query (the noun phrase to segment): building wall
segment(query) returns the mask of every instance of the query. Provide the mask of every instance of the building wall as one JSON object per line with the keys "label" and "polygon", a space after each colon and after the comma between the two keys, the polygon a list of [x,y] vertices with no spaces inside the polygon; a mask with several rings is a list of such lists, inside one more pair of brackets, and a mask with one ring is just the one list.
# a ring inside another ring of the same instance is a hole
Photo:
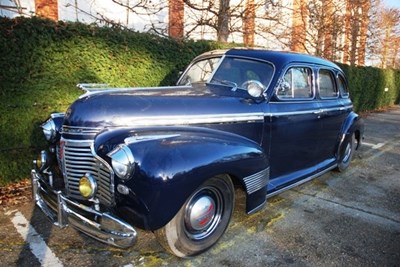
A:
{"label": "building wall", "polygon": [[[217,40],[217,34],[215,29],[208,26],[199,26],[194,29],[194,25],[201,19],[212,19],[216,16],[210,12],[202,11],[194,11],[185,5],[183,13],[184,23],[185,26],[182,33],[175,27],[175,32],[171,31],[169,20],[170,16],[176,13],[175,10],[171,13],[168,7],[170,3],[180,2],[180,0],[155,0],[151,1],[152,6],[148,6],[149,1],[146,1],[147,8],[135,7],[134,10],[130,10],[109,0],[20,0],[22,5],[27,8],[23,15],[35,15],[35,2],[37,9],[44,2],[58,2],[58,19],[65,21],[79,21],[85,23],[97,23],[101,25],[116,23],[120,24],[136,31],[148,31],[155,27],[155,33],[167,35],[172,33],[172,36],[185,37],[197,40],[200,39],[213,40]],[[255,24],[257,28],[257,32],[254,36],[254,45],[279,50],[288,50],[290,41],[289,39],[292,16],[292,0],[267,0],[269,1],[253,0],[257,7],[256,12]],[[240,44],[245,42],[243,32],[244,27],[242,18],[232,18],[230,22],[230,26],[237,30],[229,35],[228,42],[232,42]],[[230,0],[230,6],[236,12],[240,12],[244,10],[244,5],[249,1],[239,0]],[[133,6],[138,4],[141,0],[119,0],[123,4]],[[48,9],[47,14],[43,13],[43,7],[41,11],[36,9],[36,15],[47,16],[57,21],[57,17],[48,15],[51,13]],[[13,13],[0,9],[0,15],[11,17],[17,16],[17,13]],[[199,6],[208,4],[210,0],[206,1],[197,1]],[[278,8],[272,3],[281,4],[286,8]],[[273,20],[266,20],[261,17],[272,16]],[[218,0],[212,2],[218,7]],[[279,18],[280,22],[278,25],[275,20]],[[9,0],[0,0],[2,3]]]}
{"label": "building wall", "polygon": [[15,2],[13,2],[9,0],[0,0],[0,6],[5,6],[10,8],[0,8],[0,16],[8,17],[12,18],[23,15],[24,16],[30,16],[34,14],[35,14],[35,1],[33,0],[19,0],[20,4],[20,9],[16,6]]}

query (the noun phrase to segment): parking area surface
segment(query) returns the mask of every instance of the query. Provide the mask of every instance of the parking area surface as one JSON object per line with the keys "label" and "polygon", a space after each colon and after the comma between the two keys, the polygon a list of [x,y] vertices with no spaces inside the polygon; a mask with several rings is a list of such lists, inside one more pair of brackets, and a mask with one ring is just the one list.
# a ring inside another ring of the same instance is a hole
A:
{"label": "parking area surface", "polygon": [[369,114],[365,119],[366,128],[364,145],[356,155],[349,169],[344,173],[330,172],[310,182],[269,199],[268,204],[258,213],[251,215],[245,215],[245,195],[237,189],[234,216],[227,231],[217,245],[205,253],[189,259],[181,259],[166,253],[157,242],[152,233],[140,231],[137,245],[128,249],[120,249],[107,246],[83,235],[71,228],[61,229],[54,227],[30,202],[17,206],[4,206],[0,208],[0,265],[5,266],[248,266],[400,266],[400,106],[384,112]]}

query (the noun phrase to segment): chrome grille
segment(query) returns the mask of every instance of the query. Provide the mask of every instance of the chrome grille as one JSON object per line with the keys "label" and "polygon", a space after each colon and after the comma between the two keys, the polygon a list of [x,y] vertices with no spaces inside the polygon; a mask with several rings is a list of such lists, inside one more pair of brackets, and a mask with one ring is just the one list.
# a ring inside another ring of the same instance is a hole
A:
{"label": "chrome grille", "polygon": [[84,199],[79,192],[79,180],[87,173],[91,174],[97,181],[97,192],[96,196],[101,203],[109,206],[113,204],[114,197],[113,182],[112,183],[113,174],[112,170],[107,163],[101,161],[94,156],[91,150],[92,141],[65,140],[61,140],[61,146],[60,146],[63,170],[68,196],[77,199]]}

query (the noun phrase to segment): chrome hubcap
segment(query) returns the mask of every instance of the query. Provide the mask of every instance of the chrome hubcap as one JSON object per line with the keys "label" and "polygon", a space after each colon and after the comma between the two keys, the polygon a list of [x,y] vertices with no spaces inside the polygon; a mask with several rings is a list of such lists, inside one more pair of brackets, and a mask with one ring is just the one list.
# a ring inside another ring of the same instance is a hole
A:
{"label": "chrome hubcap", "polygon": [[202,196],[195,202],[189,212],[189,218],[191,227],[195,230],[200,231],[206,229],[210,224],[215,214],[215,203],[211,197],[207,196]]}
{"label": "chrome hubcap", "polygon": [[188,203],[186,207],[185,214],[185,232],[188,237],[193,240],[200,240],[205,238],[211,235],[218,225],[219,221],[221,220],[222,208],[222,196],[220,192],[214,188],[203,188],[192,197]]}
{"label": "chrome hubcap", "polygon": [[351,145],[352,144],[348,143],[345,150],[343,161],[345,163],[349,160],[351,153],[352,150]]}

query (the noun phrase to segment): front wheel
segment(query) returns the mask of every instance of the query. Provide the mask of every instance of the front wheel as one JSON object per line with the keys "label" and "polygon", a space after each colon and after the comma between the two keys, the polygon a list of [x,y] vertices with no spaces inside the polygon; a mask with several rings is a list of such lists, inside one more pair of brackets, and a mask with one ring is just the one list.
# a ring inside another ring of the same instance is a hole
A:
{"label": "front wheel", "polygon": [[346,138],[339,153],[338,163],[337,170],[341,172],[345,171],[348,168],[353,157],[355,146],[355,137],[353,133],[352,135]]}
{"label": "front wheel", "polygon": [[219,175],[208,180],[203,184],[191,195],[171,221],[166,225],[160,229],[155,231],[155,235],[160,243],[165,249],[179,257],[187,257],[195,255],[205,251],[214,245],[224,233],[229,223],[233,211],[234,203],[234,188],[231,179],[226,175]]}

